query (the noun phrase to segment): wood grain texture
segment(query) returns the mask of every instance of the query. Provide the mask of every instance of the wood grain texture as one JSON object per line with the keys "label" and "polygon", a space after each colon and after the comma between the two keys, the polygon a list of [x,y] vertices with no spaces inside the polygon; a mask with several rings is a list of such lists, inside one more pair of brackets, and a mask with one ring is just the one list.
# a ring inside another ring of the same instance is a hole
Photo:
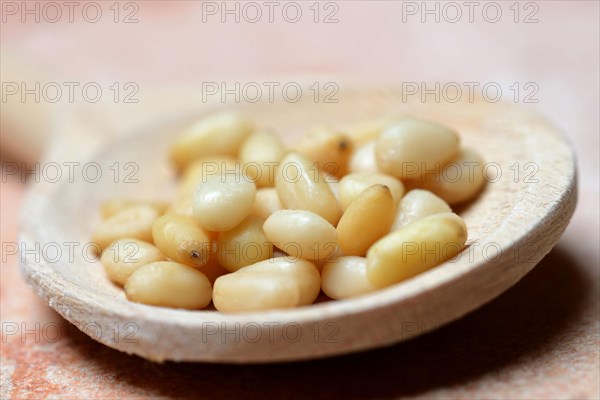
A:
{"label": "wood grain texture", "polygon": [[[342,128],[367,119],[398,115],[409,115],[435,120],[453,127],[460,132],[464,144],[478,149],[501,175],[496,182],[489,182],[477,200],[460,211],[468,226],[470,246],[459,257],[415,278],[373,294],[346,301],[327,302],[292,310],[232,315],[225,315],[210,311],[188,311],[159,308],[128,302],[121,291],[107,280],[99,263],[86,261],[81,253],[76,253],[74,262],[51,262],[27,258],[21,267],[24,276],[36,292],[63,316],[95,339],[111,347],[154,360],[229,362],[269,362],[323,357],[392,344],[446,324],[490,301],[518,281],[552,248],[564,230],[574,210],[576,201],[574,156],[570,147],[559,133],[542,118],[518,106],[500,103],[412,104],[403,103],[400,91],[392,88],[349,88],[343,87],[337,104],[314,104],[307,95],[299,103],[256,104],[237,107],[262,124],[274,127],[288,141],[316,123],[333,125]],[[142,127],[139,133],[107,145],[94,155],[95,146],[63,141],[48,155],[47,160],[81,159],[97,161],[105,172],[115,162],[136,162],[139,166],[139,184],[117,183],[108,178],[96,183],[44,183],[32,188],[24,205],[20,240],[27,245],[70,242],[88,243],[92,226],[97,223],[98,207],[102,199],[117,196],[168,197],[173,184],[173,174],[168,165],[165,148],[176,128],[220,105],[196,104],[198,111]],[[109,332],[116,322],[122,327],[129,321],[137,326],[136,342],[117,341],[96,332]],[[510,168],[515,162],[537,164],[536,182],[525,182],[522,175],[517,180]]]}

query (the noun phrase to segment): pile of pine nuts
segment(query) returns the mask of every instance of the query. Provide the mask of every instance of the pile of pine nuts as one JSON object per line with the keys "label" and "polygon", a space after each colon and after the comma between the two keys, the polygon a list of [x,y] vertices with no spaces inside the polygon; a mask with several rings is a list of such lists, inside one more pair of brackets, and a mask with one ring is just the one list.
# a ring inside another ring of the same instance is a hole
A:
{"label": "pile of pine nuts", "polygon": [[[224,312],[241,312],[295,307],[312,304],[322,292],[330,299],[344,299],[360,295],[401,282],[436,266],[462,252],[467,238],[467,228],[462,220],[449,206],[473,199],[484,186],[483,161],[473,150],[461,147],[457,133],[451,129],[433,122],[408,118],[397,119],[348,134],[321,127],[310,130],[292,148],[286,148],[272,132],[256,129],[248,119],[235,113],[225,112],[206,117],[184,131],[173,143],[170,156],[178,171],[178,192],[173,202],[116,199],[106,201],[101,208],[102,220],[93,233],[93,239],[103,251],[100,259],[109,278],[123,287],[128,300],[158,306],[201,310],[212,302],[217,310]],[[449,167],[464,173],[451,180],[443,178]]]}

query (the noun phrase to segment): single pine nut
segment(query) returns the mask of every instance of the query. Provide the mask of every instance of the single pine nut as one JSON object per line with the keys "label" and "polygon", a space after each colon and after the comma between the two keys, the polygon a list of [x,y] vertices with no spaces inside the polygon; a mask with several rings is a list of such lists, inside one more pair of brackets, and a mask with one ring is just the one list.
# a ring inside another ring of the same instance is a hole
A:
{"label": "single pine nut", "polygon": [[339,195],[339,179],[333,175],[326,175],[325,177],[325,181],[326,181],[338,204],[339,205],[340,204]]}
{"label": "single pine nut", "polygon": [[214,157],[207,157],[191,162],[183,171],[178,191],[178,197],[190,196],[194,194],[199,184],[206,182],[207,178],[213,176],[219,176],[225,171],[230,172],[241,171],[240,163],[234,158],[229,156],[216,156]]}
{"label": "single pine nut", "polygon": [[343,299],[358,296],[378,289],[370,283],[367,277],[367,259],[363,257],[350,256],[346,256],[330,260],[323,268],[321,274],[323,292],[329,297],[333,299]]}
{"label": "single pine nut", "polygon": [[154,242],[160,251],[172,260],[176,262],[194,267],[200,267],[207,263],[210,255],[214,253],[210,239],[206,231],[202,229],[193,217],[173,214],[165,214],[154,221],[152,230]]}
{"label": "single pine nut", "polygon": [[296,307],[299,303],[300,293],[299,287],[292,276],[275,272],[257,272],[250,274],[242,274],[238,272],[218,277],[214,284],[213,302],[216,309],[221,312],[245,312]]}
{"label": "single pine nut", "polygon": [[390,191],[395,203],[399,201],[404,194],[404,185],[397,179],[389,175],[379,174],[356,173],[354,174],[349,174],[340,180],[339,189],[340,203],[343,210],[346,210],[355,199],[365,190],[372,186],[377,184],[387,186]]}
{"label": "single pine nut", "polygon": [[193,194],[188,194],[190,195],[180,196],[174,200],[174,201],[167,209],[165,213],[168,214],[173,214],[189,216],[193,216]]}
{"label": "single pine nut", "polygon": [[335,196],[330,189],[323,173],[319,171],[316,165],[304,157],[296,153],[290,153],[282,160],[281,165],[276,174],[276,189],[282,204],[286,209],[303,210],[310,211],[319,215],[331,223],[335,225],[339,220],[341,213]]}
{"label": "single pine nut", "polygon": [[442,263],[458,254],[464,247],[467,237],[467,230],[464,222],[458,215],[450,213],[442,213],[429,216],[412,223],[399,230],[390,233],[374,244],[367,253],[367,276],[370,282],[378,288],[391,285],[412,277]]}
{"label": "single pine nut", "polygon": [[217,245],[217,257],[219,264],[232,273],[243,267],[271,258],[273,253],[273,245],[268,240],[263,230],[263,226],[264,220],[254,216],[249,216],[240,224],[231,230],[220,233]]}
{"label": "single pine nut", "polygon": [[309,211],[303,210],[282,210],[274,213],[265,221],[263,228],[266,236],[273,244],[292,256],[309,260],[319,260],[327,258],[335,251],[337,243],[335,227],[322,217]]}
{"label": "single pine nut", "polygon": [[127,298],[132,301],[151,305],[176,308],[195,309],[205,308],[210,302],[212,295],[212,288],[208,279],[204,274],[193,268],[179,263],[162,261],[148,264],[138,269],[130,276],[125,285],[125,293]]}
{"label": "single pine nut", "polygon": [[249,266],[239,270],[238,274],[253,274],[258,272],[271,273],[275,273],[292,276],[299,288],[299,297],[298,304],[299,306],[311,304],[315,301],[320,291],[321,285],[321,278],[318,270],[312,262],[306,260],[285,256],[287,257],[273,258]]}
{"label": "single pine nut", "polygon": [[284,209],[282,205],[275,188],[261,188],[257,190],[256,195],[255,201],[252,209],[251,214],[265,220],[272,214],[277,211]]}
{"label": "single pine nut", "polygon": [[379,170],[404,180],[411,179],[420,179],[430,171],[440,170],[442,166],[458,152],[459,138],[456,132],[446,127],[437,124],[433,122],[413,119],[402,119],[383,130],[378,138],[376,146],[376,156]]}
{"label": "single pine nut", "polygon": [[209,177],[203,184],[199,185],[194,197],[193,212],[195,217],[202,227],[208,230],[220,232],[230,230],[240,223],[250,214],[255,200],[256,192],[256,187],[253,181],[246,176],[237,174],[224,174],[220,176]]}
{"label": "single pine nut", "polygon": [[305,260],[296,259],[289,257],[281,257],[263,261],[243,268],[234,273],[223,276],[216,280],[213,295],[213,301],[217,310],[227,312],[253,311],[277,308],[287,308],[310,304],[314,302],[320,291],[320,274],[313,264]]}
{"label": "single pine nut", "polygon": [[459,152],[458,156],[445,165],[441,171],[437,176],[428,175],[423,184],[416,182],[416,186],[420,186],[433,192],[451,205],[462,203],[471,199],[477,195],[484,185],[486,180],[484,174],[484,160],[474,151],[468,148],[464,148]]}
{"label": "single pine nut", "polygon": [[355,150],[352,155],[350,160],[349,167],[349,173],[370,173],[374,174],[379,173],[375,153],[376,143],[375,139],[364,144],[360,147]]}
{"label": "single pine nut", "polygon": [[346,130],[353,142],[357,145],[363,145],[373,140],[377,139],[381,132],[385,128],[396,120],[388,117],[364,121],[349,126]]}
{"label": "single pine nut", "polygon": [[445,201],[429,191],[420,189],[413,189],[406,194],[401,200],[398,206],[395,219],[392,230],[397,230],[411,223],[431,215],[442,213],[451,213],[452,211],[450,207]]}
{"label": "single pine nut", "polygon": [[103,202],[101,206],[101,215],[102,219],[106,219],[128,207],[132,206],[143,205],[147,205],[155,208],[159,215],[164,213],[168,206],[167,202],[151,200],[122,199],[121,199],[110,199]]}
{"label": "single pine nut", "polygon": [[154,221],[160,214],[154,206],[146,205],[132,205],[117,212],[101,222],[93,233],[92,240],[99,245],[102,250],[108,247],[113,241],[124,238],[133,238],[148,242],[152,242],[152,225]]}
{"label": "single pine nut", "polygon": [[149,243],[132,238],[124,238],[114,242],[107,248],[102,253],[100,260],[108,276],[114,282],[124,286],[126,281],[133,272],[142,266],[154,262],[166,260],[165,256],[156,247]]}
{"label": "single pine nut", "polygon": [[247,136],[252,132],[253,128],[252,124],[244,117],[235,113],[229,112],[223,112],[202,119],[185,130],[174,142],[171,149],[171,157],[175,163],[179,168],[183,168],[194,160],[205,157],[216,156],[237,156],[239,148]]}
{"label": "single pine nut", "polygon": [[345,175],[348,171],[348,163],[353,150],[353,145],[351,140],[346,134],[333,131],[324,127],[316,127],[305,133],[300,139],[294,147],[295,151],[315,163],[322,170],[334,176],[341,177]]}
{"label": "single pine nut", "polygon": [[276,168],[279,164],[280,160],[285,156],[286,151],[282,143],[275,135],[265,132],[259,132],[251,135],[245,140],[241,147],[239,157],[245,171],[249,177],[253,179],[258,187],[270,187],[274,186],[275,174]]}
{"label": "single pine nut", "polygon": [[396,203],[392,196],[389,187],[378,184],[368,188],[358,195],[343,214],[337,226],[337,236],[339,245],[344,254],[352,256],[364,256],[371,245],[388,233],[393,223],[396,211]]}

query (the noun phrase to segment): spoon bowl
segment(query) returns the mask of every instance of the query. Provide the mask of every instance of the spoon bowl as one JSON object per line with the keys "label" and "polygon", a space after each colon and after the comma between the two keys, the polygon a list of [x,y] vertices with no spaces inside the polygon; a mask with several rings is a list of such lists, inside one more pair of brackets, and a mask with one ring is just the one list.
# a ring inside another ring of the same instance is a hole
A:
{"label": "spoon bowl", "polygon": [[199,103],[194,113],[174,116],[149,124],[138,132],[94,147],[92,141],[63,139],[57,143],[41,164],[79,161],[82,173],[55,181],[43,181],[30,188],[21,217],[20,243],[23,248],[36,250],[21,257],[22,273],[29,285],[61,315],[95,340],[116,349],[157,361],[167,360],[241,363],[274,362],[318,358],[389,345],[412,338],[448,323],[485,304],[512,286],[537,264],[555,245],[573,213],[576,201],[576,169],[572,149],[561,134],[541,117],[524,107],[506,103],[489,103],[482,100],[449,104],[405,102],[399,89],[362,86],[340,90],[337,103],[315,103],[312,96],[305,95],[297,103],[261,102],[230,107],[246,113],[262,126],[270,126],[289,143],[313,125],[324,124],[344,129],[366,120],[406,115],[433,120],[457,129],[464,145],[477,149],[486,161],[487,185],[476,199],[458,210],[467,224],[469,235],[468,246],[457,257],[411,279],[367,295],[340,301],[320,301],[313,305],[292,309],[224,315],[211,309],[193,311],[155,307],[127,301],[122,290],[108,280],[89,243],[92,230],[99,220],[99,206],[103,200],[117,197],[169,199],[174,189],[175,175],[167,156],[167,149],[177,130],[194,120],[225,106]]}

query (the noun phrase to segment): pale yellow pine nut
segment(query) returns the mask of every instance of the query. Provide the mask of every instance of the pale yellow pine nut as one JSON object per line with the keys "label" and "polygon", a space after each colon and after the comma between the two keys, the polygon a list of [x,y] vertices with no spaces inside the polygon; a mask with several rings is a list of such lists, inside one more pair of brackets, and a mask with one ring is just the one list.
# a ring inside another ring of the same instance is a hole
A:
{"label": "pale yellow pine nut", "polygon": [[343,299],[358,296],[378,289],[370,283],[367,277],[367,261],[366,257],[346,256],[330,260],[323,268],[321,274],[323,292],[329,297],[333,299]]}
{"label": "pale yellow pine nut", "polygon": [[430,191],[419,189],[413,189],[408,192],[401,200],[398,205],[395,220],[391,230],[397,230],[411,223],[431,215],[442,213],[451,213],[452,211],[449,205],[442,199]]}
{"label": "pale yellow pine nut", "polygon": [[335,252],[337,244],[335,227],[321,216],[306,210],[282,210],[274,213],[265,221],[263,228],[266,236],[273,244],[292,256],[309,260],[316,260],[325,259]]}
{"label": "pale yellow pine nut", "polygon": [[203,118],[182,132],[180,136],[176,139],[171,148],[171,157],[178,168],[183,168],[191,162],[197,159],[214,156],[229,156],[236,157],[242,143],[253,130],[253,125],[244,117],[238,114],[231,112],[223,112]]}
{"label": "pale yellow pine nut", "polygon": [[340,180],[339,189],[340,203],[343,210],[346,210],[355,199],[365,190],[374,185],[380,184],[388,187],[394,200],[396,203],[401,199],[404,194],[404,184],[394,177],[383,174],[353,173],[353,174],[349,174]]}
{"label": "pale yellow pine nut", "polygon": [[219,176],[226,171],[228,172],[241,171],[241,165],[235,158],[228,156],[215,156],[213,157],[207,157],[191,162],[183,171],[178,191],[178,197],[185,197],[193,195],[199,184],[206,182],[207,178],[213,176]]}
{"label": "pale yellow pine nut", "polygon": [[317,164],[320,169],[334,176],[341,177],[348,173],[349,160],[353,150],[353,145],[351,140],[346,134],[334,131],[325,127],[315,127],[304,134],[294,147],[294,151],[302,155]]}
{"label": "pale yellow pine nut", "polygon": [[332,192],[322,172],[318,170],[317,166],[306,158],[296,153],[290,153],[281,161],[281,165],[276,174],[276,189],[282,204],[286,209],[305,210],[313,212],[324,218],[332,224],[336,225],[341,215],[341,213],[335,196]]}
{"label": "pale yellow pine nut", "polygon": [[165,256],[160,252],[158,248],[147,242],[132,238],[123,238],[114,242],[102,252],[100,260],[109,278],[117,284],[124,285],[126,281],[133,272],[142,266],[153,262],[166,260]]}
{"label": "pale yellow pine nut", "polygon": [[458,152],[459,146],[459,138],[456,132],[446,127],[430,121],[411,119],[406,118],[392,124],[382,131],[377,141],[376,148],[376,157],[379,170],[404,180],[411,179],[420,179],[429,171],[441,170],[442,166]]}
{"label": "pale yellow pine nut", "polygon": [[257,190],[256,195],[255,201],[252,209],[251,214],[265,220],[272,214],[277,211],[284,209],[282,205],[275,188],[261,188]]}
{"label": "pale yellow pine nut", "polygon": [[364,144],[356,149],[353,153],[350,159],[349,166],[349,173],[380,173],[377,164],[375,152],[376,145],[376,141],[372,140]]}
{"label": "pale yellow pine nut", "polygon": [[321,278],[318,270],[314,263],[303,259],[286,256],[287,257],[273,258],[257,263],[241,269],[236,274],[254,274],[258,272],[265,273],[276,273],[291,276],[297,284],[299,288],[299,297],[298,304],[299,306],[311,304],[317,299],[321,286]]}
{"label": "pale yellow pine nut", "polygon": [[113,241],[124,238],[134,238],[148,242],[152,242],[152,225],[155,219],[159,217],[159,213],[155,206],[145,205],[133,205],[116,212],[101,222],[96,228],[92,235],[92,241],[96,243],[103,249],[110,245]]}
{"label": "pale yellow pine nut", "polygon": [[189,266],[174,262],[161,261],[148,264],[136,270],[127,280],[125,287],[125,295],[131,301],[158,306],[189,309],[200,309],[205,307],[210,303],[212,296],[212,288],[208,279],[204,274]]}
{"label": "pale yellow pine nut", "polygon": [[276,169],[279,163],[286,153],[286,149],[278,138],[273,134],[266,132],[258,132],[249,136],[244,142],[241,147],[239,157],[244,169],[248,176],[253,179],[258,187],[270,187],[274,186],[275,174]]}
{"label": "pale yellow pine nut", "polygon": [[326,173],[325,179],[331,191],[335,197],[338,204],[339,205],[340,204],[339,193],[339,179],[333,175],[327,175]]}
{"label": "pale yellow pine nut", "polygon": [[227,313],[259,311],[266,310],[292,308],[298,306],[300,297],[300,289],[293,276],[274,272],[257,272],[250,274],[241,274],[237,271],[220,277],[215,281],[213,293],[213,304],[218,311]]}
{"label": "pale yellow pine nut", "polygon": [[337,237],[340,248],[344,254],[352,256],[364,256],[371,245],[388,233],[394,221],[396,210],[396,203],[392,196],[388,187],[383,185],[378,184],[372,186],[360,193],[343,214],[337,226]]}
{"label": "pale yellow pine nut", "polygon": [[345,129],[352,140],[357,146],[361,146],[370,141],[377,139],[383,129],[396,120],[388,117],[384,118],[375,119],[353,124]]}
{"label": "pale yellow pine nut", "polygon": [[210,255],[216,251],[213,246],[207,232],[200,226],[193,217],[173,214],[165,214],[154,221],[152,230],[154,242],[161,252],[174,261],[194,267],[200,267],[207,263]]}
{"label": "pale yellow pine nut", "polygon": [[467,230],[464,222],[458,215],[450,213],[442,213],[429,216],[412,223],[399,230],[391,232],[373,245],[367,253],[367,277],[372,284],[377,287],[385,287],[402,281],[428,270],[457,255],[464,247],[467,237]]}
{"label": "pale yellow pine nut", "polygon": [[250,216],[230,231],[221,232],[217,244],[217,257],[219,264],[229,271],[234,272],[243,267],[271,258],[273,253],[273,245],[268,240],[263,230],[263,226],[264,220],[254,216]]}
{"label": "pale yellow pine nut", "polygon": [[189,216],[193,216],[193,194],[183,196],[179,196],[166,210],[165,214],[173,214]]}
{"label": "pale yellow pine nut", "polygon": [[[171,204],[165,213],[168,214],[183,215],[187,217],[193,217],[194,215],[193,207],[194,203],[194,199],[192,195],[189,195],[184,197],[180,197]],[[219,236],[219,232],[211,231],[205,229],[206,234],[207,234],[211,241],[216,241]]]}
{"label": "pale yellow pine nut", "polygon": [[103,202],[101,206],[101,215],[102,219],[106,219],[128,207],[133,206],[143,205],[147,205],[155,208],[159,214],[159,215],[164,213],[169,205],[167,202],[155,200],[148,200],[126,199],[110,199]]}
{"label": "pale yellow pine nut", "polygon": [[256,187],[254,182],[247,176],[235,174],[224,174],[220,176],[210,177],[203,184],[199,185],[194,195],[194,199],[193,210],[194,216],[201,226],[208,230],[220,232],[230,230],[243,221],[250,213],[254,204],[256,193]]}
{"label": "pale yellow pine nut", "polygon": [[425,177],[424,184],[417,182],[415,184],[431,191],[451,205],[467,202],[473,198],[480,192],[486,181],[484,174],[484,160],[474,151],[467,148],[462,148],[457,157],[446,164],[437,176],[429,175]]}

